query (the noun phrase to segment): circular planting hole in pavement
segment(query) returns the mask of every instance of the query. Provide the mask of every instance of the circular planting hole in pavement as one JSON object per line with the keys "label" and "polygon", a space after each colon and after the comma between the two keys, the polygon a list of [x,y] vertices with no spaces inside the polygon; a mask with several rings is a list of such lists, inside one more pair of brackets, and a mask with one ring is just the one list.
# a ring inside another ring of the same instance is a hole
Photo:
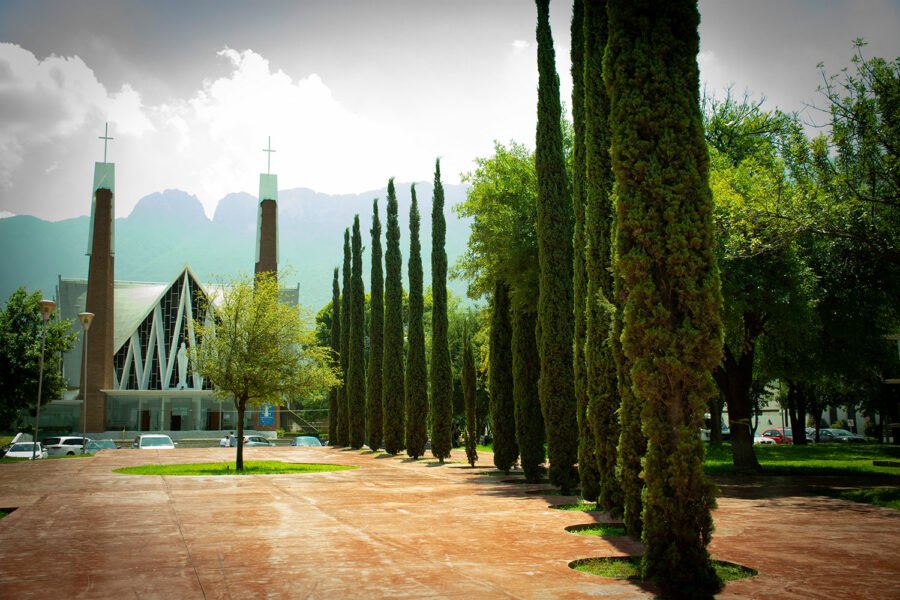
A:
{"label": "circular planting hole in pavement", "polygon": [[585,512],[602,512],[595,502],[587,502],[581,501],[581,502],[552,505],[549,508],[557,510],[561,510]]}
{"label": "circular planting hole in pavement", "polygon": [[564,494],[558,489],[544,488],[545,489],[526,490],[525,493],[530,495],[551,496],[580,497],[581,493],[581,489],[573,490],[570,493]]}
{"label": "circular planting hole in pavement", "polygon": [[582,535],[609,537],[625,537],[627,534],[623,523],[601,523],[574,525],[565,527],[565,530],[571,533]]}
{"label": "circular planting hole in pavement", "polygon": [[[623,556],[618,557],[601,557],[581,559],[570,562],[568,566],[572,569],[604,577],[631,580],[640,580],[641,556]],[[754,569],[733,563],[714,560],[712,563],[720,580],[724,582],[734,581],[755,576],[759,573]]]}
{"label": "circular planting hole in pavement", "polygon": [[311,463],[290,463],[278,461],[244,461],[244,470],[237,471],[233,462],[156,465],[143,465],[123,468],[112,470],[116,473],[131,475],[201,476],[245,475],[294,474],[314,473],[354,469],[360,468],[354,465],[317,464]]}

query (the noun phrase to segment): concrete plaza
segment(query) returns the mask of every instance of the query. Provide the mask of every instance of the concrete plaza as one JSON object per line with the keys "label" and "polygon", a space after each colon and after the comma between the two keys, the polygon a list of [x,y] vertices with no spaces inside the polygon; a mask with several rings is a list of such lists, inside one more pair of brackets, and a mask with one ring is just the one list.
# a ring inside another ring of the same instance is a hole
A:
{"label": "concrete plaza", "polygon": [[[360,469],[312,474],[214,477],[132,476],[112,473],[113,468],[141,464],[212,462],[233,459],[234,449],[218,448],[165,451],[107,450],[93,457],[0,464],[0,507],[18,508],[0,522],[0,598],[166,598],[313,598],[645,598],[654,596],[652,587],[575,572],[568,563],[579,558],[639,554],[642,545],[627,538],[605,538],[568,534],[566,526],[604,520],[601,514],[552,510],[548,506],[574,499],[543,495],[551,488],[513,483],[504,477],[479,475],[492,469],[492,455],[481,455],[478,470],[464,465],[405,460],[344,448],[245,448],[245,458],[358,465]],[[772,478],[719,481],[721,491],[711,552],[715,558],[759,569],[757,577],[727,584],[722,598],[900,598],[900,511],[852,503],[817,495],[815,486],[837,483],[805,477],[800,488],[795,480]],[[456,449],[452,460],[465,461],[464,451]]]}

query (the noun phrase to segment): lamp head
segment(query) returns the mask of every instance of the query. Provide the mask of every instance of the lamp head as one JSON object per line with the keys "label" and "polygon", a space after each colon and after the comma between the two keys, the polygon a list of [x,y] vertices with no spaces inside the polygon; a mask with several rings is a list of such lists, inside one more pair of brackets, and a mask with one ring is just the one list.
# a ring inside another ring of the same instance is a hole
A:
{"label": "lamp head", "polygon": [[91,322],[95,315],[94,313],[86,312],[78,313],[78,317],[82,324],[85,332],[89,329]]}
{"label": "lamp head", "polygon": [[50,315],[56,307],[56,303],[51,300],[43,299],[38,302],[42,316],[44,321],[47,321]]}

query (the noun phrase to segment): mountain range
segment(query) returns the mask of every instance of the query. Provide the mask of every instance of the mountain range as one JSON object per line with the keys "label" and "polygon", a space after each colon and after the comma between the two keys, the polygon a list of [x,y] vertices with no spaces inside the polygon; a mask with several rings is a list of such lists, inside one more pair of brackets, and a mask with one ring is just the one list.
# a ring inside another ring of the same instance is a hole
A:
{"label": "mountain range", "polygon": [[[159,282],[169,282],[186,262],[202,282],[224,277],[254,272],[258,198],[248,193],[231,193],[221,199],[211,220],[196,197],[175,188],[143,197],[128,216],[115,219],[115,275],[117,280]],[[358,194],[329,195],[302,188],[278,191],[279,266],[283,286],[299,285],[301,303],[317,311],[331,300],[333,268],[343,266],[343,229],[352,227],[354,214],[359,214],[364,253],[364,280],[367,293],[369,288],[369,253],[373,198],[379,198],[379,216],[382,227],[382,249],[386,247],[386,188]],[[85,255],[90,225],[90,216],[51,222],[28,216],[12,216],[0,220],[0,303],[22,285],[30,291],[42,289],[45,297],[53,297],[59,277],[86,278],[89,258]],[[464,253],[469,234],[469,219],[458,219],[451,208],[465,199],[466,185],[445,185],[446,249],[450,267]],[[415,186],[421,217],[421,238],[425,285],[430,285],[432,183],[420,183]],[[408,220],[411,201],[409,184],[397,184],[405,290],[409,245]],[[451,293],[465,298],[465,282],[448,281]]]}

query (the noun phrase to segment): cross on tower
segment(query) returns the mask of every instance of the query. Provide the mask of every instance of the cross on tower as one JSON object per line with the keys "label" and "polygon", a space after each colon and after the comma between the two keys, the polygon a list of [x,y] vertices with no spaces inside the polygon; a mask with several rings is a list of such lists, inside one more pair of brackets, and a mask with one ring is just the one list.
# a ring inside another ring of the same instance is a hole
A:
{"label": "cross on tower", "polygon": [[108,121],[105,125],[105,132],[104,136],[98,136],[98,139],[104,139],[104,163],[108,162],[107,161],[107,145],[108,141],[115,139],[108,136]]}
{"label": "cross on tower", "polygon": [[271,149],[271,136],[268,137],[268,149],[261,150],[268,153],[267,158],[267,174],[270,174],[271,160],[271,153],[276,152],[276,150]]}

